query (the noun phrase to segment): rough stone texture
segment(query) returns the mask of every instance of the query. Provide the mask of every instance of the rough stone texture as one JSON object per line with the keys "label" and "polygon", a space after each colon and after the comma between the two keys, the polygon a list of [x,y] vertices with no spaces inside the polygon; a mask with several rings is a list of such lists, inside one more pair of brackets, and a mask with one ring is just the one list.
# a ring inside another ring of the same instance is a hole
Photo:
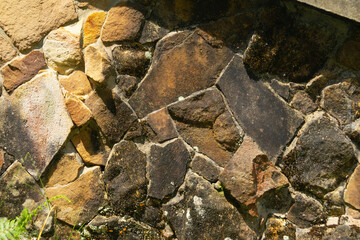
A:
{"label": "rough stone texture", "polygon": [[301,115],[290,108],[290,107],[278,98],[259,81],[255,81],[250,79],[239,56],[235,56],[220,78],[218,84],[228,101],[230,107],[233,111],[236,118],[247,134],[254,139],[261,149],[265,151],[270,158],[275,158],[293,137],[297,129],[303,122]]}
{"label": "rough stone texture", "polygon": [[123,1],[125,2],[120,2],[117,6],[110,9],[109,13],[102,30],[101,40],[105,42],[124,41],[134,40],[138,35],[142,24],[144,20],[144,16],[138,6],[128,1]]}
{"label": "rough stone texture", "polygon": [[103,47],[103,46],[96,44],[91,44],[86,48],[84,52],[85,70],[86,75],[93,79],[96,83],[101,84],[105,83],[110,74],[112,73],[112,69],[110,60],[106,52]]}
{"label": "rough stone texture", "polygon": [[113,58],[115,62],[116,69],[119,74],[125,74],[138,77],[142,77],[146,72],[148,63],[149,63],[149,59],[147,59],[145,54],[145,50],[138,46],[125,45],[121,45],[114,48],[112,52]]}
{"label": "rough stone texture", "polygon": [[125,75],[118,75],[117,78],[117,84],[124,96],[128,98],[129,97],[131,96],[136,89],[138,85],[139,79],[133,76]]}
{"label": "rough stone texture", "polygon": [[148,190],[148,195],[155,198],[162,199],[167,196],[173,193],[183,182],[186,172],[188,162],[191,160],[190,155],[186,148],[184,144],[181,140],[178,139],[162,147],[155,145],[151,146],[149,162],[147,166],[147,176],[149,181]]}
{"label": "rough stone texture", "polygon": [[103,92],[101,91],[91,93],[85,101],[85,103],[92,112],[94,118],[104,134],[112,144],[113,143],[119,142],[131,125],[136,119],[136,117],[126,103],[123,102],[117,94],[109,90],[104,90]]}
{"label": "rough stone texture", "polygon": [[296,240],[296,227],[290,222],[285,219],[273,217],[272,217],[267,220],[265,230],[263,234],[262,240],[285,239],[292,240]]}
{"label": "rough stone texture", "polygon": [[177,137],[178,135],[175,128],[174,124],[171,119],[169,115],[167,110],[165,108],[153,113],[149,114],[147,118],[147,122],[153,131],[154,131],[155,135],[153,138],[154,141],[159,142],[163,142]]}
{"label": "rough stone texture", "polygon": [[344,130],[345,132],[355,143],[360,144],[360,119],[357,119],[356,121],[346,126],[345,126]]}
{"label": "rough stone texture", "polygon": [[74,123],[78,126],[79,126],[83,125],[89,121],[92,116],[92,114],[91,112],[86,106],[83,102],[76,97],[69,97],[65,99],[65,101],[66,107]]}
{"label": "rough stone texture", "polygon": [[86,20],[84,24],[83,31],[83,43],[82,47],[85,48],[89,45],[96,42],[97,40],[100,36],[102,26],[106,18],[107,13],[102,11],[100,12],[95,12],[89,15]]}
{"label": "rough stone texture", "polygon": [[127,214],[132,215],[134,210],[139,206],[146,196],[146,155],[139,150],[133,142],[126,141],[122,141],[119,143],[114,145],[106,165],[104,175],[104,180],[107,190],[110,203],[115,211]]}
{"label": "rough stone texture", "polygon": [[81,128],[79,133],[72,138],[71,140],[75,147],[85,163],[92,164],[101,165],[105,165],[110,152],[109,146],[105,145],[105,140],[99,131],[94,125],[94,123],[90,123],[90,124]]}
{"label": "rough stone texture", "polygon": [[321,92],[323,88],[330,84],[332,81],[336,80],[336,75],[329,73],[325,73],[318,75],[309,81],[306,85],[306,92],[313,98],[317,97]]}
{"label": "rough stone texture", "polygon": [[311,113],[315,111],[317,108],[317,106],[310,97],[305,91],[299,91],[294,95],[290,105],[301,112],[306,115]]}
{"label": "rough stone texture", "polygon": [[45,175],[42,180],[47,188],[52,187],[58,185],[65,185],[75,180],[78,176],[80,171],[83,166],[81,163],[81,158],[72,145],[69,141],[65,147],[65,148],[60,151],[49,166],[45,173]]}
{"label": "rough stone texture", "polygon": [[45,39],[43,46],[44,54],[47,61],[48,66],[59,72],[61,74],[68,74],[72,72],[80,64],[82,60],[82,56],[80,44],[80,36],[72,33],[68,31],[63,28],[60,28],[49,33]]}
{"label": "rough stone texture", "polygon": [[272,79],[270,85],[273,90],[280,96],[286,100],[286,101],[289,100],[290,94],[290,87],[289,85],[278,81],[274,79]]}
{"label": "rough stone texture", "polygon": [[344,214],[345,212],[345,207],[343,198],[344,194],[344,186],[340,185],[337,189],[324,195],[324,206],[326,207],[328,215],[333,216],[340,216]]}
{"label": "rough stone texture", "polygon": [[258,211],[255,205],[257,199],[263,196],[267,192],[274,189],[278,189],[286,187],[289,185],[288,181],[284,175],[271,163],[267,157],[250,138],[245,138],[243,142],[225,168],[220,174],[219,179],[222,184],[237,201],[244,205],[249,209],[251,214],[256,216]]}
{"label": "rough stone texture", "polygon": [[230,51],[226,48],[214,48],[198,35],[194,33],[184,41],[185,33],[181,32],[164,38],[157,44],[157,49],[155,52],[152,65],[148,73],[144,79],[141,85],[130,98],[129,103],[141,118],[149,113],[166,105],[176,100],[181,96],[185,97],[196,91],[209,87],[214,84],[217,77],[221,70],[226,66],[232,55]]}
{"label": "rough stone texture", "polygon": [[34,50],[22,58],[16,59],[0,69],[3,77],[3,85],[8,92],[11,92],[17,88],[17,87],[33,78],[38,72],[46,66],[46,63],[44,58],[44,54],[38,50]]}
{"label": "rough stone texture", "polygon": [[0,34],[0,66],[9,61],[17,55],[17,51],[16,50],[12,45],[5,37]]}
{"label": "rough stone texture", "polygon": [[349,204],[357,209],[360,209],[360,190],[358,186],[359,186],[360,176],[360,167],[357,167],[353,173],[350,177],[345,191],[344,198],[345,202]]}
{"label": "rough stone texture", "polygon": [[85,73],[81,71],[76,71],[73,73],[68,77],[64,77],[59,80],[60,84],[64,87],[64,89],[75,95],[77,95],[82,96],[90,93],[92,89],[89,81]]}
{"label": "rough stone texture", "polygon": [[329,119],[325,114],[319,113],[312,114],[303,128],[299,137],[295,140],[284,154],[283,163],[283,171],[287,176],[292,185],[295,189],[308,191],[320,197],[336,188],[340,181],[344,180],[347,175],[349,170],[353,167],[356,161],[353,148],[350,141],[346,137],[344,133],[340,131],[335,122]]}
{"label": "rough stone texture", "polygon": [[160,39],[166,35],[166,34],[170,31],[165,28],[162,27],[151,21],[146,21],[143,28],[139,41],[142,44],[147,43],[151,43],[156,41]]}
{"label": "rough stone texture", "polygon": [[256,239],[256,235],[246,224],[240,213],[231,204],[226,201],[225,197],[215,190],[210,183],[190,171],[189,171],[185,178],[185,182],[179,190],[179,195],[174,198],[164,205],[164,209],[167,213],[167,217],[172,225],[179,240],[192,239],[248,239],[246,240]]}
{"label": "rough stone texture", "polygon": [[213,127],[214,137],[218,143],[219,143],[223,146],[229,151],[234,152],[238,147],[243,136],[243,132],[238,129],[232,118],[231,114],[227,111],[223,113],[215,120]]}
{"label": "rough stone texture", "polygon": [[114,0],[100,0],[102,1],[96,0],[79,0],[77,6],[78,4],[78,7],[86,9],[86,8],[91,9],[108,9],[111,5],[113,1]]}
{"label": "rough stone texture", "polygon": [[353,240],[359,239],[360,235],[360,231],[358,226],[342,224],[335,227],[316,226],[311,228],[304,231],[299,231],[297,234],[297,240],[309,240],[307,239],[316,240],[336,240],[340,239]]}
{"label": "rough stone texture", "polygon": [[0,217],[6,217],[10,219],[14,219],[19,216],[24,207],[26,207],[31,211],[33,210],[41,204],[47,200],[40,193],[40,188],[33,178],[19,162],[15,162],[9,167],[5,173],[1,176],[0,181],[0,197],[3,201],[0,210]]}
{"label": "rough stone texture", "polygon": [[196,155],[192,161],[191,163],[191,167],[192,171],[202,176],[206,179],[211,182],[215,182],[217,181],[219,176],[222,169],[211,160],[205,157],[200,155]]}
{"label": "rough stone texture", "polygon": [[339,0],[341,1],[335,0],[297,0],[299,1],[316,7],[337,14],[354,20],[360,22],[359,5],[357,0]]}
{"label": "rough stone texture", "polygon": [[89,169],[73,182],[65,186],[54,187],[45,189],[46,195],[50,198],[57,195],[64,195],[72,202],[70,203],[63,199],[53,200],[52,203],[57,209],[57,218],[71,225],[74,225],[78,223],[83,223],[91,220],[97,214],[98,208],[103,206],[106,204],[105,195],[105,187],[102,178],[100,167],[94,167]]}
{"label": "rough stone texture", "polygon": [[[67,113],[60,87],[55,74],[49,70],[36,76],[33,80],[22,85],[13,92],[9,100],[2,99],[0,114],[2,120],[0,123],[0,145],[7,148],[7,152],[19,159],[23,158],[29,152],[33,160],[28,157],[24,163],[24,165],[31,175],[38,179],[52,159],[64,143],[68,136],[73,126],[71,119]],[[19,139],[23,140],[19,145]],[[34,168],[34,163],[37,169]]]}
{"label": "rough stone texture", "polygon": [[295,202],[294,203],[287,214],[287,218],[291,221],[298,226],[303,228],[305,227],[309,227],[315,224],[323,223],[325,220],[325,212],[323,207],[320,202],[316,200],[301,193],[297,193],[294,198]]}
{"label": "rough stone texture", "polygon": [[360,79],[348,79],[340,83],[329,86],[324,89],[322,93],[322,97],[321,106],[331,114],[336,117],[340,124],[348,124],[354,121],[360,117]]}
{"label": "rough stone texture", "polygon": [[0,12],[2,13],[0,17],[0,25],[10,37],[18,48],[22,51],[28,49],[38,42],[49,32],[68,22],[76,19],[77,17],[73,1],[69,0],[60,1],[54,0],[50,0],[45,2],[41,0],[21,1],[16,4],[11,0],[3,0],[0,4]]}
{"label": "rough stone texture", "polygon": [[342,47],[338,50],[337,55],[337,61],[341,64],[345,66],[353,69],[358,70],[360,69],[360,56],[359,52],[360,48],[360,34],[356,34],[358,35],[353,36],[344,43]]}

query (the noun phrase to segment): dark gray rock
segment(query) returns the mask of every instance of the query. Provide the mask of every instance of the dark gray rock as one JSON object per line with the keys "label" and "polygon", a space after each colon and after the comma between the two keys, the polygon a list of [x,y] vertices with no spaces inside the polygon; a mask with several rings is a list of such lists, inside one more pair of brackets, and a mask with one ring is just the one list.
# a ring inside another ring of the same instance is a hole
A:
{"label": "dark gray rock", "polygon": [[190,155],[184,144],[181,140],[178,139],[170,143],[169,143],[163,147],[155,145],[151,146],[150,157],[149,162],[147,168],[147,174],[149,182],[148,191],[148,195],[158,199],[162,199],[167,196],[174,193],[174,192],[183,182],[186,173],[187,165],[190,160]]}
{"label": "dark gray rock", "polygon": [[336,188],[340,182],[344,180],[347,176],[349,171],[353,168],[357,161],[355,155],[351,142],[347,139],[345,135],[337,126],[335,122],[331,120],[323,113],[316,112],[303,128],[302,133],[298,139],[294,141],[290,147],[284,155],[283,162],[283,171],[287,176],[295,189],[308,191],[320,197]]}
{"label": "dark gray rock", "polygon": [[236,208],[231,205],[222,194],[216,191],[211,184],[191,171],[189,171],[185,179],[185,182],[179,190],[179,195],[174,198],[164,206],[165,214],[169,220],[179,240],[203,239],[242,239],[247,240],[256,239],[256,235],[246,224],[243,218]]}
{"label": "dark gray rock", "polygon": [[360,119],[357,119],[356,121],[344,127],[344,130],[347,135],[355,142],[358,144],[360,144]]}
{"label": "dark gray rock", "polygon": [[278,81],[274,79],[273,79],[270,84],[271,88],[280,96],[286,100],[286,101],[289,100],[290,94],[290,87],[289,85]]}
{"label": "dark gray rock", "polygon": [[246,134],[250,135],[257,143],[272,159],[276,157],[293,137],[297,129],[303,122],[301,115],[292,109],[285,103],[275,96],[263,83],[250,79],[239,56],[235,56],[220,78],[218,84],[219,87],[227,99],[230,107],[233,111],[236,118],[244,130]]}
{"label": "dark gray rock", "polygon": [[315,111],[317,108],[317,106],[310,97],[305,91],[298,91],[293,97],[293,98],[290,104],[292,107],[306,115],[311,113]]}
{"label": "dark gray rock", "polygon": [[297,240],[335,240],[341,239],[342,240],[356,240],[360,238],[360,228],[354,225],[339,225],[334,228],[330,228],[322,226],[317,227],[319,226],[313,227],[307,231],[299,232],[299,234],[297,234]]}
{"label": "dark gray rock", "polygon": [[151,21],[146,21],[143,28],[139,42],[142,44],[147,43],[151,43],[156,41],[160,39],[166,35],[166,34],[170,31],[165,28],[162,27]]}
{"label": "dark gray rock", "polygon": [[139,206],[146,196],[146,155],[139,150],[133,142],[125,141],[121,141],[119,144],[115,144],[111,152],[105,169],[103,178],[108,192],[108,197],[113,209],[117,212],[121,212],[132,216],[134,210],[139,207]]}
{"label": "dark gray rock", "polygon": [[200,155],[196,155],[192,161],[191,165],[191,169],[195,172],[211,182],[216,182],[219,176],[222,169],[209,159]]}
{"label": "dark gray rock", "polygon": [[125,96],[129,98],[136,89],[139,81],[139,79],[133,76],[125,75],[118,75],[117,78],[117,84],[124,95]]}
{"label": "dark gray rock", "polygon": [[152,141],[161,142],[172,139],[178,137],[177,130],[176,132],[175,125],[169,115],[167,110],[165,108],[156,112],[149,114],[147,118],[147,122],[154,133],[155,134],[151,139]]}

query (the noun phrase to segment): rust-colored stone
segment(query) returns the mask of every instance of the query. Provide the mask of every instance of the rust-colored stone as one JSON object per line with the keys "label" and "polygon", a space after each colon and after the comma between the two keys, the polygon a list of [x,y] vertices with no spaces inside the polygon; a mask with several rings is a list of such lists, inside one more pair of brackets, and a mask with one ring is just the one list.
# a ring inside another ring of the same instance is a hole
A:
{"label": "rust-colored stone", "polygon": [[90,83],[85,73],[81,71],[76,71],[73,73],[68,77],[64,77],[60,79],[60,83],[65,89],[66,90],[75,95],[80,95],[80,96],[84,95],[89,94],[92,90]]}
{"label": "rust-colored stone", "polygon": [[68,111],[74,123],[78,126],[80,126],[84,124],[89,121],[92,115],[91,112],[82,101],[75,97],[68,97],[70,98],[66,98],[65,103]]}
{"label": "rust-colored stone", "polygon": [[100,12],[95,12],[89,15],[86,20],[84,24],[83,31],[83,48],[87,47],[90,44],[95,43],[100,36],[101,28],[106,18],[107,13],[102,11]]}

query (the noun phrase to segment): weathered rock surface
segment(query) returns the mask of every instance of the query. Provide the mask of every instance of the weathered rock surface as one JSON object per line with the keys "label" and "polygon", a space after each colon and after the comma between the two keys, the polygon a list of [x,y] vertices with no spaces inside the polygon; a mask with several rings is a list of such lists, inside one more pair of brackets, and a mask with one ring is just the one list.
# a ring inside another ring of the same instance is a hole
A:
{"label": "weathered rock surface", "polygon": [[219,143],[223,146],[229,151],[234,152],[238,147],[243,136],[243,134],[242,129],[239,130],[236,125],[231,115],[228,111],[225,111],[225,112],[218,116],[218,117],[215,121],[213,127],[214,137],[218,143]]}
{"label": "weathered rock surface", "polygon": [[228,101],[230,107],[233,111],[236,118],[247,134],[254,139],[261,149],[265,151],[271,159],[276,157],[293,137],[297,129],[303,122],[301,115],[292,109],[285,103],[278,98],[260,82],[250,79],[239,56],[235,56],[220,78],[218,84]]}
{"label": "weathered rock surface", "polygon": [[100,1],[96,0],[79,0],[77,6],[78,4],[78,7],[86,9],[86,8],[91,9],[108,9],[111,5],[113,1],[111,0],[104,0]]}
{"label": "weathered rock surface", "polygon": [[83,31],[83,43],[82,47],[85,48],[89,45],[96,42],[97,40],[100,36],[102,26],[106,18],[107,13],[102,11],[100,12],[95,12],[89,15],[86,20],[84,24]]}
{"label": "weathered rock surface", "polygon": [[17,88],[17,87],[33,78],[38,72],[46,66],[46,63],[44,58],[44,54],[38,50],[34,50],[22,58],[16,59],[0,69],[3,77],[3,85],[8,92],[11,92]]}
{"label": "weathered rock surface", "polygon": [[85,101],[86,106],[90,109],[92,113],[94,118],[104,134],[108,138],[111,143],[119,142],[131,125],[136,119],[136,117],[126,103],[124,103],[116,93],[109,90],[105,90],[102,92],[100,91],[91,93]]}
{"label": "weathered rock surface", "polygon": [[345,212],[345,207],[343,198],[344,194],[344,186],[342,185],[340,185],[337,189],[324,195],[324,206],[326,207],[328,215],[333,216],[339,216],[344,214]]}
{"label": "weathered rock surface", "polygon": [[337,55],[337,59],[339,63],[344,65],[344,66],[358,70],[360,69],[360,56],[359,52],[360,48],[360,36],[359,34],[354,36],[347,40],[344,44],[338,51]]}
{"label": "weathered rock surface", "polygon": [[139,41],[142,44],[147,43],[151,43],[156,41],[160,39],[166,35],[166,34],[170,31],[160,26],[154,22],[150,21],[146,21],[143,28]]}
{"label": "weathered rock surface", "polygon": [[296,227],[290,222],[285,219],[273,217],[269,218],[266,223],[266,228],[263,234],[262,240],[285,239],[292,240],[296,240]]}
{"label": "weathered rock surface", "polygon": [[147,118],[147,122],[155,134],[155,136],[151,139],[158,142],[163,142],[177,137],[178,135],[175,128],[174,124],[171,119],[169,115],[167,110],[165,108],[156,112],[149,114]]}
{"label": "weathered rock surface", "polygon": [[54,187],[45,189],[46,195],[50,198],[57,195],[62,195],[67,197],[72,202],[70,203],[64,199],[53,200],[52,203],[57,209],[57,218],[71,225],[74,225],[78,223],[83,223],[89,221],[96,216],[98,209],[106,204],[105,195],[105,187],[102,178],[100,167],[93,167],[84,172],[77,180],[65,186]]}
{"label": "weathered rock surface", "polygon": [[140,81],[141,80],[136,77],[127,75],[118,75],[116,80],[117,82],[117,86],[118,86],[125,97],[130,97],[136,89]]}
{"label": "weathered rock surface", "polygon": [[317,226],[311,228],[311,229],[303,231],[299,231],[297,235],[297,240],[309,240],[307,239],[316,240],[336,240],[341,239],[354,240],[359,239],[360,235],[359,227],[353,225],[349,225],[343,224],[335,227],[331,227]]}
{"label": "weathered rock surface", "polygon": [[194,33],[185,40],[186,33],[180,32],[164,38],[157,44],[157,50],[155,51],[153,63],[148,73],[142,83],[129,100],[130,104],[141,118],[149,113],[177,100],[181,96],[186,96],[196,91],[209,87],[214,84],[217,77],[220,72],[226,65],[232,56],[231,51],[226,48],[214,48],[198,35]]}
{"label": "weathered rock surface", "polygon": [[325,114],[319,113],[314,113],[303,128],[299,137],[291,145],[288,151],[284,154],[283,165],[283,171],[288,178],[294,188],[298,190],[306,190],[320,197],[336,188],[340,181],[344,180],[348,173],[356,162],[356,158],[354,154],[354,150],[350,142],[346,137],[344,133],[340,131],[335,122],[329,119]]}
{"label": "weathered rock surface", "polygon": [[132,215],[134,210],[139,206],[146,196],[146,155],[139,150],[133,142],[126,141],[122,141],[119,143],[114,145],[106,165],[104,175],[104,180],[108,194],[109,200],[113,209],[117,212],[126,213],[124,214]]}
{"label": "weathered rock surface", "polygon": [[65,89],[66,90],[75,95],[83,96],[84,95],[89,94],[92,90],[90,83],[85,73],[81,71],[75,71],[68,77],[64,77],[59,80],[60,83]]}
{"label": "weathered rock surface", "polygon": [[73,1],[69,0],[59,1],[55,0],[45,1],[39,0],[23,1],[16,4],[10,0],[3,0],[0,4],[0,12],[2,13],[0,17],[0,25],[13,41],[20,51],[28,49],[38,42],[50,31],[59,27],[64,24],[76,19],[77,17]]}
{"label": "weathered rock surface", "polygon": [[226,201],[225,197],[215,190],[210,183],[190,171],[186,175],[185,181],[179,190],[179,195],[174,198],[163,206],[168,218],[175,231],[178,240],[193,239],[256,239],[256,235],[246,224],[240,213],[231,204]]}
{"label": "weathered rock surface", "polygon": [[48,66],[52,68],[61,74],[69,74],[80,64],[82,60],[82,56],[80,44],[80,36],[74,34],[68,31],[63,28],[58,29],[53,31],[48,34],[44,41],[43,48],[45,57],[47,61]]}
{"label": "weathered rock surface", "polygon": [[344,130],[347,135],[355,142],[358,144],[360,144],[360,119],[357,119],[356,121],[346,126],[345,126]]}
{"label": "weathered rock surface", "polygon": [[4,36],[0,35],[0,66],[9,61],[17,55],[17,51],[16,50],[12,45]]}
{"label": "weathered rock surface", "polygon": [[139,6],[132,3],[128,1],[125,1],[120,3],[116,6],[110,9],[109,13],[102,30],[102,34],[101,38],[103,42],[125,41],[134,40],[138,35],[142,24],[144,20],[144,16],[139,7]]}
{"label": "weathered rock surface", "polygon": [[289,100],[290,94],[290,86],[287,84],[281,82],[274,79],[272,79],[270,85],[273,90],[280,96],[286,100],[286,101]]}
{"label": "weathered rock surface", "polygon": [[191,164],[191,170],[200,175],[210,182],[216,182],[222,170],[222,168],[220,167],[211,160],[205,157],[200,155],[196,155],[192,161]]}
{"label": "weathered rock surface", "polygon": [[340,83],[329,86],[324,89],[322,93],[322,97],[321,106],[331,114],[336,117],[340,124],[348,124],[360,117],[360,79],[348,79]]}
{"label": "weathered rock surface", "polygon": [[96,83],[101,84],[105,83],[108,78],[112,73],[112,69],[110,59],[105,50],[104,47],[98,44],[91,44],[86,48],[84,52],[85,70],[86,75],[93,79]]}
{"label": "weathered rock surface", "polygon": [[187,168],[187,164],[191,161],[190,155],[184,144],[181,140],[178,139],[174,141],[163,146],[164,147],[155,145],[151,146],[149,162],[147,166],[147,176],[149,181],[148,190],[148,195],[158,199],[162,199],[167,196],[174,193],[174,192],[183,182]]}
{"label": "weathered rock surface", "polygon": [[[0,114],[2,120],[0,123],[0,145],[7,148],[7,152],[19,159],[23,158],[29,152],[33,160],[28,157],[24,163],[24,165],[31,175],[38,179],[52,159],[64,143],[68,136],[73,125],[71,119],[67,113],[60,87],[55,74],[49,70],[36,76],[33,80],[26,83],[16,89],[8,100],[2,99]],[[19,145],[19,139],[23,142]]]}
{"label": "weathered rock surface", "polygon": [[294,95],[290,105],[299,111],[306,115],[311,113],[315,111],[317,108],[317,106],[310,97],[305,91],[299,91]]}
{"label": "weathered rock surface", "polygon": [[105,165],[108,158],[110,152],[110,148],[106,145],[105,140],[99,129],[94,126],[95,124],[90,122],[90,124],[81,128],[79,133],[72,138],[71,140],[75,147],[85,163],[90,164],[101,165]]}
{"label": "weathered rock surface", "polygon": [[142,77],[145,73],[147,69],[147,66],[149,62],[145,54],[146,51],[140,47],[133,46],[129,45],[121,45],[114,48],[112,52],[113,58],[115,62],[116,69],[118,73],[124,75],[124,74],[138,77]]}
{"label": "weathered rock surface", "polygon": [[76,126],[80,126],[83,125],[89,121],[92,116],[92,114],[91,112],[86,106],[83,102],[76,97],[72,96],[73,97],[67,97],[65,100],[66,107],[73,121],[76,125]]}
{"label": "weathered rock surface", "polygon": [[344,194],[344,198],[345,202],[349,204],[357,209],[360,209],[360,190],[358,186],[359,186],[360,176],[360,169],[358,166],[350,177]]}
{"label": "weathered rock surface", "polygon": [[314,199],[301,193],[297,193],[294,198],[295,202],[294,203],[287,214],[287,218],[292,222],[298,226],[303,228],[312,226],[313,225],[325,222],[325,211],[321,203]]}

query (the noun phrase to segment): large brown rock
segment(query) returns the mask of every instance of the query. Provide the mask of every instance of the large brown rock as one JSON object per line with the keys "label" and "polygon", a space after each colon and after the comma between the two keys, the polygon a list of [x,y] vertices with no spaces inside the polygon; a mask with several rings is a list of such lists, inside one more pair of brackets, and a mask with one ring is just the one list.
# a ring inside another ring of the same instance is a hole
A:
{"label": "large brown rock", "polygon": [[163,142],[177,137],[178,135],[175,128],[174,124],[169,115],[167,110],[165,108],[156,112],[149,114],[147,118],[147,122],[155,134],[155,136],[151,139],[158,142]]}
{"label": "large brown rock", "polygon": [[73,226],[79,223],[87,222],[96,216],[98,209],[106,204],[105,195],[105,187],[102,178],[100,167],[93,167],[84,172],[78,179],[68,185],[56,187],[48,188],[45,189],[46,195],[50,198],[59,195],[65,196],[71,201],[70,203],[64,199],[59,199],[51,202],[57,208],[57,218]]}
{"label": "large brown rock", "polygon": [[106,185],[109,200],[114,210],[125,214],[132,215],[134,210],[145,200],[146,194],[146,155],[139,150],[133,142],[126,141],[122,141],[119,143],[114,145],[106,165],[104,173],[104,181]]}
{"label": "large brown rock", "polygon": [[83,31],[83,43],[82,47],[85,48],[89,45],[96,42],[97,40],[100,36],[102,26],[106,18],[107,13],[102,11],[100,12],[95,12],[89,15],[86,20],[84,24]]}
{"label": "large brown rock", "polygon": [[109,13],[102,30],[102,34],[101,38],[103,42],[125,41],[134,40],[139,33],[142,24],[144,20],[144,15],[140,10],[138,6],[128,1],[124,1],[119,3],[118,5],[110,9]]}
{"label": "large brown rock", "polygon": [[16,50],[12,45],[4,36],[0,35],[0,66],[9,61],[17,55],[17,51]]}
{"label": "large brown rock", "polygon": [[226,48],[214,48],[198,35],[194,33],[187,38],[188,32],[179,32],[171,35],[162,39],[157,45],[152,65],[141,85],[130,98],[129,102],[140,117],[144,117],[149,113],[177,100],[181,96],[185,97],[196,91],[209,87],[214,84],[218,75],[232,57],[231,51]]}
{"label": "large brown rock", "polygon": [[229,203],[226,198],[214,189],[211,184],[193,172],[189,171],[186,176],[184,184],[180,187],[178,195],[167,203],[164,207],[165,213],[175,231],[176,236],[179,240],[204,239],[243,239],[249,240],[256,239],[256,235],[246,224],[243,218],[236,208]]}
{"label": "large brown rock", "polygon": [[249,135],[272,160],[281,152],[286,145],[293,137],[298,127],[303,123],[303,119],[300,114],[292,109],[285,103],[277,97],[260,81],[255,81],[249,77],[243,64],[241,57],[235,56],[222,75],[219,80],[218,85],[225,96],[236,118],[239,122],[245,133]]}
{"label": "large brown rock", "polygon": [[357,209],[360,209],[360,190],[358,186],[359,186],[360,176],[360,167],[357,167],[349,179],[344,195],[344,201]]}
{"label": "large brown rock", "polygon": [[16,59],[0,69],[3,77],[3,85],[8,92],[11,92],[17,88],[17,87],[33,78],[38,72],[46,66],[44,55],[40,50],[35,50],[27,54],[24,58]]}
{"label": "large brown rock", "polygon": [[222,168],[212,161],[212,160],[200,155],[195,155],[195,156],[191,163],[191,167],[192,171],[198,174],[203,177],[207,180],[211,182],[216,182],[222,170]]}
{"label": "large brown rock", "polygon": [[78,126],[79,126],[83,125],[89,121],[92,116],[92,114],[91,112],[82,101],[77,98],[72,96],[73,97],[70,97],[66,98],[65,103],[68,111],[74,123]]}
{"label": "large brown rock", "polygon": [[0,25],[13,41],[16,46],[22,51],[31,48],[34,44],[38,42],[50,31],[59,27],[64,24],[76,19],[77,17],[73,1],[69,0],[59,1],[55,0],[45,1],[40,0],[20,1],[15,4],[10,0],[4,0],[0,2],[0,12],[2,13],[0,17]]}
{"label": "large brown rock", "polygon": [[184,144],[181,140],[178,139],[174,141],[162,147],[162,146],[155,145],[151,146],[149,162],[147,167],[147,171],[149,183],[148,190],[148,195],[158,199],[162,199],[167,196],[173,193],[183,182],[186,172],[188,162],[191,160],[190,155]]}
{"label": "large brown rock", "polygon": [[79,95],[82,96],[90,93],[92,90],[90,83],[85,73],[81,71],[76,71],[67,77],[64,77],[59,80],[60,84],[64,87],[64,89],[75,95]]}
{"label": "large brown rock", "polygon": [[121,100],[119,94],[118,96],[115,92],[104,90],[104,92],[93,92],[85,101],[85,103],[92,112],[94,118],[104,134],[108,138],[111,143],[115,143],[119,142],[131,125],[136,119],[136,117],[133,112],[126,103]]}
{"label": "large brown rock", "polygon": [[0,123],[0,145],[6,148],[8,153],[19,159],[23,158],[29,152],[33,159],[28,157],[24,163],[29,173],[38,179],[52,159],[64,143],[70,133],[73,124],[65,106],[64,100],[56,74],[50,71],[46,71],[38,75],[32,80],[17,88],[8,99],[1,99],[0,115],[2,120]]}

